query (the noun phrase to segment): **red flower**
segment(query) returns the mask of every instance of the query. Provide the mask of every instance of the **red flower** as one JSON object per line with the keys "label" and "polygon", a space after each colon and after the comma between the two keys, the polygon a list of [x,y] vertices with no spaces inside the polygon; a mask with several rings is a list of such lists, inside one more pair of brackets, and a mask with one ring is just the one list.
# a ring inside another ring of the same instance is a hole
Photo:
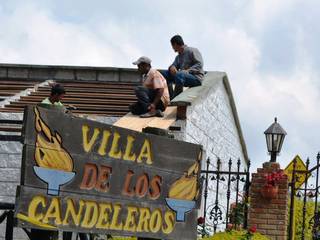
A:
{"label": "red flower", "polygon": [[236,202],[234,202],[230,204],[230,208],[231,210],[237,207],[237,206]]}
{"label": "red flower", "polygon": [[205,223],[205,221],[204,217],[199,217],[197,220],[198,225],[201,225]]}
{"label": "red flower", "polygon": [[257,229],[256,225],[253,226],[252,225],[249,229],[250,234],[251,233],[255,233]]}
{"label": "red flower", "polygon": [[230,231],[233,229],[233,224],[232,223],[228,223],[227,226],[227,230]]}
{"label": "red flower", "polygon": [[266,181],[265,185],[268,186],[276,186],[283,176],[284,174],[282,170],[281,170],[277,172],[273,172],[265,175],[265,179]]}

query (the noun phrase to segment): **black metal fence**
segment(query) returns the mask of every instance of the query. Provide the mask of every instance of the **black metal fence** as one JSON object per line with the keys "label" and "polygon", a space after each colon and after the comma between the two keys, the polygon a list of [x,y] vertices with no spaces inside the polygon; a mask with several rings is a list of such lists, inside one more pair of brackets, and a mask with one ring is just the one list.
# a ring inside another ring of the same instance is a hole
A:
{"label": "black metal fence", "polygon": [[[292,177],[291,181],[289,185],[290,193],[290,198],[288,235],[290,240],[292,239],[299,240],[320,239],[320,210],[318,201],[319,197],[319,179],[320,157],[320,153],[318,153],[316,159],[316,164],[314,167],[310,167],[310,162],[309,158],[305,163],[305,170],[300,170],[295,157],[293,164]],[[298,183],[301,178],[305,179],[304,183],[300,187]]]}
{"label": "black metal fence", "polygon": [[241,172],[241,162],[239,158],[234,165],[232,159],[230,159],[227,164],[223,164],[228,168],[223,170],[223,165],[221,159],[217,158],[215,164],[211,162],[209,157],[206,162],[206,170],[201,170],[204,201],[203,206],[203,220],[200,225],[202,226],[199,232],[202,236],[216,233],[217,229],[221,230],[227,228],[247,228],[248,200],[250,180],[250,175],[249,171],[250,167],[250,161],[245,165]]}

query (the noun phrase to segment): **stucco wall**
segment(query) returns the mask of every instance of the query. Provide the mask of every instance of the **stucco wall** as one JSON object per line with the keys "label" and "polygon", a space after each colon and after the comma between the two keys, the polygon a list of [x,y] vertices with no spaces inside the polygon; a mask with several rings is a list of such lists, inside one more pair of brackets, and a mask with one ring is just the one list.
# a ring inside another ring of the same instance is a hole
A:
{"label": "stucco wall", "polygon": [[[206,157],[203,162],[202,163],[202,169],[206,170],[206,158],[211,158],[210,170],[216,170],[216,164],[217,158],[221,158],[222,164],[221,169],[228,170],[228,162],[231,157],[233,164],[232,170],[236,170],[236,163],[239,158],[241,161],[241,171],[246,165],[245,158],[242,147],[238,130],[235,121],[228,95],[222,80],[217,82],[207,94],[203,95],[192,102],[192,105],[187,107],[187,119],[183,121],[178,121],[175,123],[181,127],[181,131],[175,134],[176,139],[182,140],[203,145]],[[219,205],[225,213],[226,201],[226,196],[227,182],[220,182],[219,187]],[[214,204],[215,200],[216,181],[209,181],[209,192],[207,206]],[[231,184],[232,193],[230,198],[230,202],[235,201],[235,184]],[[203,204],[199,215],[203,216]],[[240,182],[240,190],[244,187]]]}
{"label": "stucco wall", "polygon": [[227,167],[227,163],[230,158],[236,160],[240,158],[245,167],[245,158],[242,149],[238,132],[227,93],[225,89],[222,81],[219,81],[209,93],[200,97],[193,102],[191,106],[187,107],[187,119],[184,121],[177,121],[177,125],[181,126],[181,131],[175,134],[175,138],[181,140],[194,143],[202,144],[206,153],[206,156],[210,158],[214,163],[218,156],[223,161],[223,167]]}

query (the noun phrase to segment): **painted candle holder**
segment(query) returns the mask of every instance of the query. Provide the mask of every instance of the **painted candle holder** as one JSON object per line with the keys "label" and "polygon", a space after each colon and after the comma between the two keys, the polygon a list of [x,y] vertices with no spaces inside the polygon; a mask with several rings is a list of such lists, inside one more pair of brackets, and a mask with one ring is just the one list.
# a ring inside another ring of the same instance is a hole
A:
{"label": "painted candle holder", "polygon": [[195,201],[183,200],[178,199],[166,198],[167,205],[174,211],[176,212],[176,221],[179,222],[184,222],[185,220],[185,213],[186,213],[192,210],[195,206]]}
{"label": "painted candle holder", "polygon": [[69,172],[53,169],[46,168],[35,166],[34,165],[34,170],[37,176],[42,180],[48,184],[48,194],[51,195],[55,195],[55,196],[59,195],[60,186],[68,182],[75,176],[75,172]]}

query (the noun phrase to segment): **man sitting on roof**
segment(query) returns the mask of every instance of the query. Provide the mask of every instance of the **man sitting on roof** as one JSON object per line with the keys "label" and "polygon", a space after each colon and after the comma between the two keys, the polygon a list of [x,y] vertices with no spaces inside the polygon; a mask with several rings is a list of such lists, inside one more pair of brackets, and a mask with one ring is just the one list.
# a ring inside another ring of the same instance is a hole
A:
{"label": "man sitting on roof", "polygon": [[[172,99],[178,95],[183,91],[183,87],[193,87],[201,85],[204,76],[202,55],[197,48],[193,48],[185,45],[183,40],[180,35],[176,35],[171,38],[171,44],[174,51],[178,53],[178,54],[169,69],[162,72],[167,81],[169,89],[170,97]],[[175,87],[174,92],[171,84],[175,83]]]}
{"label": "man sitting on roof", "polygon": [[46,98],[40,103],[44,104],[48,104],[62,107],[64,106],[61,102],[61,101],[65,94],[66,93],[64,87],[62,85],[58,84],[54,84],[51,89],[51,93],[49,97]]}
{"label": "man sitting on roof", "polygon": [[136,95],[138,99],[138,102],[130,106],[130,110],[133,114],[138,115],[141,117],[152,117],[154,116],[163,117],[162,111],[164,111],[168,105],[170,101],[168,89],[166,81],[159,71],[151,68],[151,60],[147,57],[143,56],[133,63],[133,64],[138,66],[138,70],[142,75],[143,86],[138,86],[135,90]]}

